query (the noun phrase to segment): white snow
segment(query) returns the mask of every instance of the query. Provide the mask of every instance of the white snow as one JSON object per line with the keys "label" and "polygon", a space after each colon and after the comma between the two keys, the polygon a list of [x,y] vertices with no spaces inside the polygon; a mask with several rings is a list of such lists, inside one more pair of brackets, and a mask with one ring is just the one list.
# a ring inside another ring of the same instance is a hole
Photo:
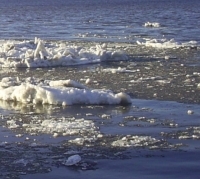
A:
{"label": "white snow", "polygon": [[107,44],[98,45],[90,47],[83,47],[74,45],[70,45],[66,42],[56,41],[52,42],[48,41],[44,41],[36,37],[34,42],[29,40],[23,41],[7,40],[9,41],[3,40],[0,41],[0,67],[7,67],[11,68],[11,67],[15,68],[20,67],[44,67],[61,66],[78,65],[82,64],[99,63],[103,61],[113,60],[112,61],[118,60],[122,61],[128,59],[127,55],[122,51],[112,49],[112,51],[107,49]]}
{"label": "white snow", "polygon": [[72,80],[66,80],[48,81],[46,80],[42,83],[37,84],[37,78],[36,80],[28,78],[20,82],[18,78],[4,77],[0,83],[0,99],[6,101],[15,101],[26,104],[30,103],[35,104],[45,104],[60,105],[67,106],[65,105],[82,104],[122,104],[131,104],[131,98],[126,94],[122,92],[115,94],[110,90],[102,89],[90,89],[86,87],[80,83]]}

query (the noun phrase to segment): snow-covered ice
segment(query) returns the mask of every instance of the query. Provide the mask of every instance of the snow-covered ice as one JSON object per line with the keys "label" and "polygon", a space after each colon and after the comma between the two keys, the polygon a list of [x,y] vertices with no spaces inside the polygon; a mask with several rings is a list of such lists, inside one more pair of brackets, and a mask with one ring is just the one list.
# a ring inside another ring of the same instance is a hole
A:
{"label": "snow-covered ice", "polygon": [[110,90],[102,89],[90,89],[78,82],[71,80],[64,80],[50,81],[46,80],[39,83],[37,79],[32,79],[28,78],[21,82],[18,78],[4,77],[0,83],[0,99],[6,101],[16,101],[22,103],[29,104],[27,103],[38,104],[64,105],[62,106],[77,104],[111,104],[109,105],[116,104],[130,104],[131,100],[130,96],[122,92],[115,94]]}
{"label": "snow-covered ice", "polygon": [[35,67],[43,67],[64,66],[79,65],[84,64],[99,63],[103,61],[107,61],[112,60],[114,61],[119,60],[127,60],[128,58],[126,54],[122,51],[118,50],[108,50],[106,44],[96,44],[96,46],[89,47],[85,47],[73,45],[68,44],[67,42],[55,41],[45,41],[35,37],[35,41],[26,40],[22,41],[10,40],[0,40],[0,67],[17,68],[22,67],[26,67],[30,68]]}

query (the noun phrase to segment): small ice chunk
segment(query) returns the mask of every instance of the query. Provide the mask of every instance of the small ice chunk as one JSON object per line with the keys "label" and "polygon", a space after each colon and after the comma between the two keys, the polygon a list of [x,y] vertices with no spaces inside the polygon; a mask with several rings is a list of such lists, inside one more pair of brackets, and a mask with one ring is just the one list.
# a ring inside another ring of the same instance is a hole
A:
{"label": "small ice chunk", "polygon": [[68,158],[64,164],[64,165],[68,166],[72,166],[78,164],[81,160],[81,159],[80,155],[76,154],[77,155],[73,155]]}
{"label": "small ice chunk", "polygon": [[165,60],[169,60],[171,58],[169,56],[165,56]]}
{"label": "small ice chunk", "polygon": [[146,27],[152,27],[156,28],[160,27],[160,24],[157,22],[147,22],[143,25]]}
{"label": "small ice chunk", "polygon": [[85,82],[85,84],[90,84],[92,82],[90,78],[88,78]]}
{"label": "small ice chunk", "polygon": [[80,153],[79,151],[70,150],[70,151],[65,152],[64,154],[66,155],[70,155]]}
{"label": "small ice chunk", "polygon": [[188,115],[190,115],[194,113],[194,111],[190,110],[187,111]]}
{"label": "small ice chunk", "polygon": [[20,160],[16,160],[12,163],[17,164],[23,164],[21,165],[26,166],[28,163],[28,161],[24,159],[18,159]]}

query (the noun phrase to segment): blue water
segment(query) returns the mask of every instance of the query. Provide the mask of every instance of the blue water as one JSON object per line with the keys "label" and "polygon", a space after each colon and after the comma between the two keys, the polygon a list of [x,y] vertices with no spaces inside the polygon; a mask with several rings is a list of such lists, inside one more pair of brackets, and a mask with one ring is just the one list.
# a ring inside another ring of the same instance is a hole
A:
{"label": "blue water", "polygon": [[[200,1],[196,0],[171,0],[167,1],[161,0],[84,0],[86,1],[78,0],[34,0],[0,0],[0,39],[31,39],[36,36],[44,39],[65,40],[101,41],[126,42],[134,42],[139,39],[144,37],[153,38],[165,38],[169,39],[173,38],[179,42],[184,42],[194,40],[200,43],[200,14],[199,9],[200,5]],[[159,28],[145,28],[143,23],[148,22],[158,22],[162,26]]]}

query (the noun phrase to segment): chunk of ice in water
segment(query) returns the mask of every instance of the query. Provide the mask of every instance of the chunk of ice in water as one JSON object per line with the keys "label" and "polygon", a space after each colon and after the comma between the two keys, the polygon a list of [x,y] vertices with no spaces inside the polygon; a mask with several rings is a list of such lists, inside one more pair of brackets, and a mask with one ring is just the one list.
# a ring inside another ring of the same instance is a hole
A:
{"label": "chunk of ice in water", "polygon": [[190,110],[187,111],[188,115],[190,115],[194,113],[194,111]]}
{"label": "chunk of ice in water", "polygon": [[81,161],[81,159],[80,155],[73,155],[69,157],[64,164],[64,165],[69,166],[75,165]]}

